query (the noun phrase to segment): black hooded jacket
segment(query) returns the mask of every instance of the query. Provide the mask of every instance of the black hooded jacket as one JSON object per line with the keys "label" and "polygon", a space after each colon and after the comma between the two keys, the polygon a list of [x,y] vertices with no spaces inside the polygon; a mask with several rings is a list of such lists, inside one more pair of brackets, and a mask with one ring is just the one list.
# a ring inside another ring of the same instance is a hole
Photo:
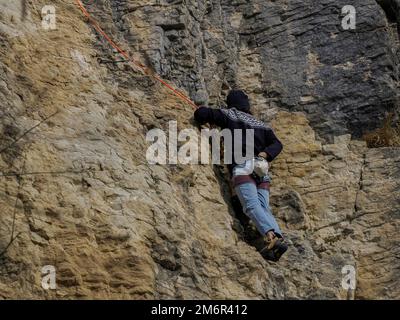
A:
{"label": "black hooded jacket", "polygon": [[[223,129],[227,128],[233,131],[235,129],[242,129],[244,133],[246,129],[254,129],[254,155],[257,155],[261,152],[267,152],[267,161],[272,161],[282,151],[283,147],[281,143],[274,133],[272,129],[262,122],[253,117],[252,115],[246,112],[239,111],[238,109],[233,107],[228,109],[214,109],[206,107],[200,107],[195,111],[194,116],[195,120],[199,123],[202,124],[208,123],[212,125],[216,125]],[[245,143],[245,139],[243,139],[244,135],[242,137],[242,143]],[[245,151],[245,146],[241,149]],[[236,144],[234,140],[232,144]],[[229,167],[232,169],[233,165]]]}

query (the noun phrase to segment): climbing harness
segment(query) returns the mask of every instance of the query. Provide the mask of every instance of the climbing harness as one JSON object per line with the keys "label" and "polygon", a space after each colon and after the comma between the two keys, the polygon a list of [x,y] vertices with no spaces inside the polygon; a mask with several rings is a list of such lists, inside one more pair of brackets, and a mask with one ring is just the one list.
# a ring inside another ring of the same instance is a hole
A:
{"label": "climbing harness", "polygon": [[80,0],[76,0],[77,5],[78,5],[82,12],[95,29],[113,48],[129,62],[133,63],[136,67],[140,68],[143,72],[152,77],[173,92],[175,96],[192,106],[196,110],[198,107],[193,101],[181,92],[176,89],[171,85],[157,75],[150,71],[150,69],[141,63],[137,61],[132,58],[111,39],[103,30],[100,26],[98,22],[92,17]]}

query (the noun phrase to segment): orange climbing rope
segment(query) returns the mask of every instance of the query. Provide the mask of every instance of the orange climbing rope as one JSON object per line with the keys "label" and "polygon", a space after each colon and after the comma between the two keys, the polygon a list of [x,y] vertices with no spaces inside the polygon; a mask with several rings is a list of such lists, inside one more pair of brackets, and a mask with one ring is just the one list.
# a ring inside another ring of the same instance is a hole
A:
{"label": "orange climbing rope", "polygon": [[[116,50],[126,59],[142,70],[147,74],[149,69],[146,66],[130,57],[127,53],[123,50],[106,34],[94,18],[90,14],[86,9],[80,0],[76,0],[77,4],[83,13],[98,33],[102,35],[111,46]],[[185,95],[173,87],[164,80],[155,74],[151,74],[151,76],[165,86],[175,94],[179,98],[189,104],[195,109],[198,109],[197,105],[190,99]]]}

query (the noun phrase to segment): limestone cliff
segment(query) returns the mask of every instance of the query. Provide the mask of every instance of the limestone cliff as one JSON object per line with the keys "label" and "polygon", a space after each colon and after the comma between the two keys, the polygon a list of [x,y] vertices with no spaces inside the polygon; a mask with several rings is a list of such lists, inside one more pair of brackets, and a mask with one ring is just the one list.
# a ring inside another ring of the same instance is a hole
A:
{"label": "limestone cliff", "polygon": [[[219,107],[228,88],[236,86],[249,92],[256,115],[272,125],[285,146],[284,151],[272,165],[273,182],[271,204],[290,244],[289,250],[278,264],[265,262],[248,240],[229,203],[229,188],[222,168],[205,165],[150,165],[146,160],[146,132],[153,128],[167,128],[169,120],[177,120],[179,128],[193,128],[191,108],[173,96],[162,86],[126,63],[111,63],[121,59],[87,22],[73,1],[12,1],[0,0],[0,151],[0,253],[0,298],[54,298],[58,299],[99,298],[135,299],[174,298],[281,299],[285,298],[360,299],[400,298],[400,148],[369,149],[360,136],[380,126],[387,113],[398,111],[400,1],[396,0],[350,0],[357,11],[357,29],[345,31],[341,26],[341,10],[348,0],[233,0],[104,0],[82,1],[108,34],[133,56],[186,92],[196,102]],[[41,9],[50,2],[56,9],[57,30],[43,30]],[[45,264],[56,267],[57,290],[46,290],[41,286],[42,268]],[[347,265],[356,267],[356,291],[342,289],[342,268]],[[23,134],[38,124],[29,134]]]}

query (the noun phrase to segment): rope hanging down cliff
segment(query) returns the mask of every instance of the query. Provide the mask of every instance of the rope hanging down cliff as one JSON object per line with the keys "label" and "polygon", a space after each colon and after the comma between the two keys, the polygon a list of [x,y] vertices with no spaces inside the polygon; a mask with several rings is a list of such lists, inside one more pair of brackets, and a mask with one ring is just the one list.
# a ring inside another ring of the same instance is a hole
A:
{"label": "rope hanging down cliff", "polygon": [[[99,34],[120,54],[129,62],[133,63],[137,67],[144,71],[147,75],[149,68],[137,61],[132,58],[111,39],[103,30],[98,23],[90,14],[86,9],[80,0],[76,0],[77,5],[78,5],[82,12],[87,18],[88,20]],[[150,74],[151,78],[152,77],[173,92],[175,96],[192,106],[195,109],[199,108],[192,100],[182,93],[169,84],[164,80],[155,74]]]}

